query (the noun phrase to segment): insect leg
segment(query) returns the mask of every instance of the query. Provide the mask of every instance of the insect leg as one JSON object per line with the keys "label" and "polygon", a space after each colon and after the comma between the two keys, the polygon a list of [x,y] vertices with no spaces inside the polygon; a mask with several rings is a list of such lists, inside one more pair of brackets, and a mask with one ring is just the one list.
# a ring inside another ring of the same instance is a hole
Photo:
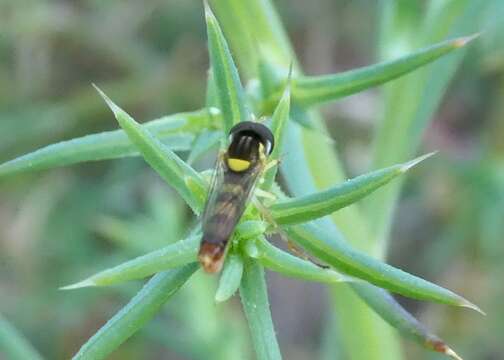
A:
{"label": "insect leg", "polygon": [[277,200],[277,197],[273,193],[263,190],[259,188],[256,188],[254,192],[254,196],[255,195],[258,197],[260,197],[272,200]]}
{"label": "insect leg", "polygon": [[273,159],[275,160],[268,161],[265,166],[263,172],[264,173],[275,166],[276,166],[281,162],[277,159]]}
{"label": "insect leg", "polygon": [[267,208],[265,208],[256,198],[254,203],[264,217],[269,223],[274,225],[274,229],[279,236],[281,240],[287,243],[288,248],[294,255],[303,259],[304,260],[309,261],[315,265],[321,268],[326,269],[330,267],[326,265],[319,263],[311,258],[309,256],[306,252],[297,245],[293,243],[283,231],[275,222],[273,218],[269,212]]}

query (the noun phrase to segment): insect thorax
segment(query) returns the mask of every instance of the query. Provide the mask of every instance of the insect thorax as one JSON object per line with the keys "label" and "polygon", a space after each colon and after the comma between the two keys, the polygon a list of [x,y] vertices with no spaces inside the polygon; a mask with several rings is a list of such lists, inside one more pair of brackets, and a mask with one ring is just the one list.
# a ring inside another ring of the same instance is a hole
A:
{"label": "insect thorax", "polygon": [[247,170],[260,159],[260,153],[262,146],[262,144],[258,138],[252,134],[245,132],[238,134],[232,138],[231,144],[229,145],[227,153],[227,165],[232,171],[239,172],[245,171]]}

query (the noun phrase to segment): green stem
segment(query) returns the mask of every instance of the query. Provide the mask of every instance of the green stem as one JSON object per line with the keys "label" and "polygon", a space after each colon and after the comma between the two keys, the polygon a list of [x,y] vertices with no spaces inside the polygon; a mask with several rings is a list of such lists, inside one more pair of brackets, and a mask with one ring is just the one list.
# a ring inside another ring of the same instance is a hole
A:
{"label": "green stem", "polygon": [[[440,103],[449,84],[460,65],[466,51],[462,49],[414,73],[387,85],[383,94],[384,112],[379,120],[374,139],[373,159],[372,168],[379,168],[403,161],[416,153],[424,133]],[[426,18],[426,23],[421,25],[420,34],[415,34],[415,39],[422,39],[422,43],[430,43],[462,34],[466,35],[479,31],[477,18],[488,5],[484,2],[469,0],[455,2],[447,2],[437,14]],[[395,208],[404,179],[402,179],[394,184],[378,191],[365,200],[364,208],[377,248],[377,254],[384,259],[386,255],[391,225]],[[383,25],[392,29],[382,31],[388,34],[381,45],[385,48],[397,48],[411,29],[402,28],[389,24]],[[394,15],[399,18],[404,15],[400,12]]]}
{"label": "green stem", "polygon": [[75,360],[97,360],[106,358],[125,341],[141,328],[158,313],[159,310],[166,302],[190,277],[197,270],[198,265],[194,263],[180,268],[159,273],[152,277],[134,298],[114,316],[82,346],[78,353],[72,358]]}
{"label": "green stem", "polygon": [[[257,76],[257,58],[253,53],[259,43],[263,54],[268,54],[268,61],[288,69],[292,60],[294,64],[294,74],[301,74],[285,31],[271,2],[267,0],[212,0],[212,5],[223,28],[225,34],[229,37],[235,58],[249,77]],[[290,155],[283,161],[286,169],[301,176],[287,176],[291,190],[304,194],[343,182],[346,178],[341,163],[333,151],[331,145],[320,140],[320,133],[297,128],[289,124],[286,144],[292,144],[283,150]],[[343,291],[344,286],[338,286],[338,301],[335,302],[339,323],[343,329],[352,329],[351,334],[359,334],[360,344],[381,344],[380,352],[368,353],[363,352],[367,347],[354,345],[350,336],[343,337],[345,351],[349,359],[361,360],[366,359],[401,360],[400,346],[389,326],[370,309],[358,301],[350,289]],[[376,251],[374,243],[370,243],[366,223],[354,205],[333,214],[332,218],[346,237],[355,246],[372,254]],[[316,112],[311,112],[307,115],[318,128],[323,129],[322,121]]]}
{"label": "green stem", "polygon": [[244,270],[240,290],[240,294],[243,306],[250,330],[257,357],[260,360],[281,360],[282,358],[276,338],[275,332],[271,316],[263,267],[255,259],[247,258],[244,262]]}
{"label": "green stem", "polygon": [[17,360],[42,360],[42,357],[23,336],[19,331],[15,328],[5,319],[0,314],[0,358],[2,358],[2,354],[7,356],[8,359]]}

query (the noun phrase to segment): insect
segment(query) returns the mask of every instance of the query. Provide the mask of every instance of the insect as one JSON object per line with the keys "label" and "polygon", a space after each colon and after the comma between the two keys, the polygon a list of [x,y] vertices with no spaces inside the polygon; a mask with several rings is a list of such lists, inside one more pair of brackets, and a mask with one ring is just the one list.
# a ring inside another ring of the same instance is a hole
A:
{"label": "insect", "polygon": [[245,121],[237,124],[229,132],[230,141],[227,150],[219,154],[214,175],[205,207],[202,217],[202,224],[203,234],[198,257],[199,261],[206,272],[213,273],[219,272],[222,267],[229,240],[244,211],[257,182],[266,169],[267,165],[267,158],[274,147],[274,137],[270,130],[263,124],[250,121]]}

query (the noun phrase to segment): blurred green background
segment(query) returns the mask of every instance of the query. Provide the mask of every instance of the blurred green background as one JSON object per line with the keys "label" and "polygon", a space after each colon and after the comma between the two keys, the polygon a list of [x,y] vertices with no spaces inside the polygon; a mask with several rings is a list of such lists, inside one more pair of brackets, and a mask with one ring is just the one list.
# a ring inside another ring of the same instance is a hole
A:
{"label": "blurred green background", "polygon": [[[100,131],[115,129],[117,122],[91,86],[94,82],[140,122],[169,114],[203,107],[208,59],[201,1],[154,0],[149,2],[80,0],[64,1],[32,0],[1,0],[0,5],[0,163],[47,144]],[[461,309],[400,299],[402,303],[467,359],[504,359],[504,280],[504,1],[491,1],[481,20],[484,33],[471,47],[423,140],[422,152],[439,150],[439,154],[416,169],[407,181],[395,216],[388,262],[452,289],[480,305],[489,314],[485,318]],[[140,158],[83,164],[0,180],[0,314],[19,329],[46,359],[69,359],[85,341],[140,288],[141,282],[115,287],[62,292],[57,289],[119,262],[181,238],[193,220],[184,205]],[[113,354],[112,359],[220,359],[252,356],[246,326],[237,300],[218,306],[214,305],[215,278],[199,274],[168,304],[162,314]],[[317,0],[312,2],[283,0],[275,2],[306,73],[317,74],[342,71],[373,63],[377,54],[378,1]],[[269,286],[273,317],[285,359],[318,359],[327,343],[337,340],[323,337],[329,312],[326,290],[320,285],[297,282],[270,273]],[[370,164],[370,142],[381,105],[377,88],[325,106],[323,110],[330,132],[352,175],[364,173]],[[404,341],[407,359],[441,358]],[[212,164],[211,157],[197,165],[204,169]]]}

